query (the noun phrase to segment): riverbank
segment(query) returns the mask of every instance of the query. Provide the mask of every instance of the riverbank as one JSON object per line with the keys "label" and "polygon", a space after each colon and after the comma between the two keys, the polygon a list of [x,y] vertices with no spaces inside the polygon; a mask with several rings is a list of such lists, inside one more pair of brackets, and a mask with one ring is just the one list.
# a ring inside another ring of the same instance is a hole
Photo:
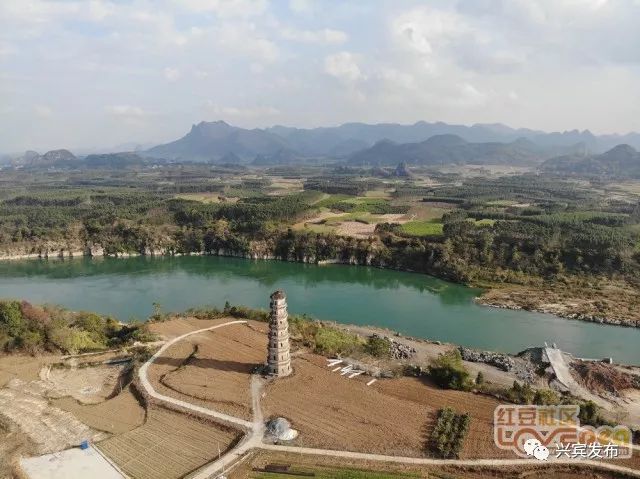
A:
{"label": "riverbank", "polygon": [[[547,282],[537,278],[527,285],[506,284],[502,283],[462,284],[483,289],[482,293],[476,299],[476,303],[485,306],[503,309],[520,310],[550,314],[561,318],[601,324],[640,328],[640,299],[633,287],[624,281],[590,277],[573,279],[569,277],[561,281]],[[12,261],[42,259],[100,258],[167,257],[194,256],[211,256],[240,258],[254,260],[272,260],[299,263],[308,263],[321,265],[338,264],[350,266],[360,265],[355,259],[344,260],[338,259],[314,262],[307,258],[302,261],[283,260],[269,254],[248,254],[222,250],[211,253],[202,252],[185,254],[158,250],[152,250],[141,253],[134,252],[106,253],[102,248],[88,247],[83,250],[45,249],[38,253],[14,253],[0,252],[0,261]],[[379,266],[371,266],[384,270],[390,269]]]}
{"label": "riverbank", "polygon": [[477,303],[486,306],[505,309],[534,311],[554,315],[562,318],[616,326],[640,328],[640,297],[635,289],[626,282],[606,279],[595,279],[591,285],[569,284],[557,282],[540,284],[535,286],[502,285],[485,290],[483,294],[476,298]]}

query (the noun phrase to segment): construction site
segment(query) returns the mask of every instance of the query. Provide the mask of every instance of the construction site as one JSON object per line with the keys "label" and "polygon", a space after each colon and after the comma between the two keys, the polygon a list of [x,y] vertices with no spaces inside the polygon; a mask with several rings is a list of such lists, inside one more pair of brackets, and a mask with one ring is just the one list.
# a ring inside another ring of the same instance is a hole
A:
{"label": "construction site", "polygon": [[[339,468],[369,471],[364,477],[529,477],[593,478],[640,477],[640,461],[636,452],[631,459],[611,461],[549,461],[543,465],[533,459],[522,459],[494,444],[493,432],[494,410],[502,401],[483,392],[443,389],[424,377],[387,377],[383,362],[375,362],[376,370],[346,358],[325,357],[298,342],[288,329],[285,293],[278,291],[271,296],[269,322],[226,317],[207,320],[184,316],[150,324],[151,330],[162,338],[145,358],[133,361],[130,352],[120,351],[63,358],[59,357],[0,357],[0,475],[35,479],[76,477],[153,479],[157,478],[334,477]],[[582,363],[570,372],[562,352],[555,347],[541,348],[555,373],[555,380],[576,394],[612,407],[614,395],[622,404],[640,391],[632,378],[639,373],[632,368],[617,367],[616,385],[600,380],[607,365]],[[457,458],[439,459],[427,446],[440,411],[446,408],[471,417],[466,438]],[[474,375],[481,372],[496,384],[507,384],[522,376],[523,367],[508,368],[494,357],[483,356],[464,361]],[[406,338],[398,350],[410,358],[391,360],[397,364],[423,364],[433,356],[454,346],[423,342]],[[625,421],[637,421],[636,412],[630,406]],[[524,364],[524,358],[513,358],[513,364]]]}

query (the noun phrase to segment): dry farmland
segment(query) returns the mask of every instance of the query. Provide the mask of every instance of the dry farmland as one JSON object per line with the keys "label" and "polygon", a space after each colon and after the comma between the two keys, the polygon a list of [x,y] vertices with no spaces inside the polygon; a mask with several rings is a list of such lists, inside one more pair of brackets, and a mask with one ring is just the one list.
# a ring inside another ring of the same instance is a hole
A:
{"label": "dry farmland", "polygon": [[293,471],[303,471],[313,473],[319,478],[352,477],[358,478],[373,477],[377,479],[392,479],[420,478],[443,479],[598,479],[621,479],[625,477],[611,472],[590,470],[577,466],[557,466],[540,464],[540,466],[524,465],[514,468],[503,467],[495,468],[436,466],[420,466],[396,463],[382,463],[378,462],[269,451],[258,451],[247,461],[238,466],[228,475],[229,479],[269,479],[301,476],[287,476],[259,472],[253,469],[262,469],[271,464],[282,464],[289,465]]}
{"label": "dry farmland", "polygon": [[[267,341],[266,332],[267,324],[252,322],[248,325],[234,325],[189,337],[168,349],[153,365],[149,370],[149,376],[156,389],[163,394],[211,408],[238,417],[250,420],[252,416],[250,392],[250,377],[253,367],[265,361]],[[199,328],[207,328],[206,324]],[[167,327],[174,328],[175,324]]]}
{"label": "dry farmland", "polygon": [[98,447],[128,475],[137,479],[170,479],[182,477],[217,457],[219,447],[224,452],[239,438],[239,432],[210,422],[201,421],[186,415],[160,408],[153,408],[148,411],[148,418],[144,425],[126,433],[115,436],[99,443]]}
{"label": "dry farmland", "polygon": [[380,380],[367,388],[364,376],[348,379],[327,369],[324,357],[308,354],[294,360],[294,375],[270,384],[263,402],[265,417],[281,415],[291,420],[293,427],[301,432],[295,444],[300,446],[368,452],[395,455],[422,456],[438,409],[449,405],[459,412],[470,412],[472,416],[471,426],[462,454],[462,458],[501,457],[513,457],[512,453],[498,450],[493,444],[492,421],[493,411],[498,401],[470,393],[442,390],[428,385],[417,379],[410,378]]}
{"label": "dry farmland", "polygon": [[113,433],[122,433],[133,429],[143,424],[145,417],[145,411],[132,392],[130,387],[126,387],[120,394],[104,402],[98,404],[84,405],[71,397],[66,397],[53,400],[51,404],[63,410],[70,412],[77,418],[85,424],[97,430]]}

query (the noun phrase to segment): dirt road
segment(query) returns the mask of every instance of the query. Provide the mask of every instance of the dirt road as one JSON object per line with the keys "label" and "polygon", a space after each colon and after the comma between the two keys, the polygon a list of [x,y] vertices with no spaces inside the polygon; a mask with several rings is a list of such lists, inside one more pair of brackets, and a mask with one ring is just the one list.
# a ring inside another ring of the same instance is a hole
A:
{"label": "dirt road", "polygon": [[[259,402],[261,389],[258,378],[253,378],[251,390],[252,394],[253,418],[252,422],[217,412],[213,410],[161,395],[154,390],[147,376],[148,367],[171,346],[189,336],[200,333],[238,324],[245,324],[247,321],[231,321],[219,325],[190,332],[177,337],[168,342],[139,369],[140,382],[148,394],[157,400],[166,402],[216,418],[225,422],[241,426],[250,432],[238,444],[238,445],[215,461],[207,464],[187,477],[191,479],[211,479],[240,460],[251,450],[256,448],[266,450],[377,461],[422,465],[481,466],[516,466],[522,464],[532,464],[541,465],[540,461],[533,459],[492,459],[450,460],[392,456],[362,453],[339,450],[340,451],[263,444],[264,426]],[[613,471],[640,478],[640,471],[626,467],[613,464],[586,460],[580,461],[569,459],[560,460],[556,459],[548,462],[550,464],[563,464],[580,465],[597,469]],[[558,358],[556,352],[552,350],[551,356],[558,367],[560,381],[567,380],[566,373],[570,375],[563,358]]]}

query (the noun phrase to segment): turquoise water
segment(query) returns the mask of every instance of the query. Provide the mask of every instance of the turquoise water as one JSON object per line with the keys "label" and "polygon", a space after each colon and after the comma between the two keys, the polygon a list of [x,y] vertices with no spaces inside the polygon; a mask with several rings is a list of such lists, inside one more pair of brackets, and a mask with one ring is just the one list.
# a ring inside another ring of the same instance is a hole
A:
{"label": "turquoise water", "polygon": [[512,352],[554,341],[559,347],[580,356],[597,358],[612,356],[616,361],[640,364],[640,330],[566,320],[543,314],[490,308],[477,305],[472,301],[479,291],[423,275],[371,268],[339,265],[310,265],[272,261],[255,261],[233,258],[193,256],[187,257],[5,261],[0,263],[0,297],[25,299],[35,303],[56,303],[75,310],[85,309],[113,315],[124,322],[133,318],[144,319],[152,312],[154,302],[160,303],[164,311],[180,311],[192,307],[210,305],[222,307],[226,303],[268,308],[268,295],[277,288],[287,291],[290,312],[306,313],[316,318],[352,324],[384,326],[405,334],[485,349]]}

